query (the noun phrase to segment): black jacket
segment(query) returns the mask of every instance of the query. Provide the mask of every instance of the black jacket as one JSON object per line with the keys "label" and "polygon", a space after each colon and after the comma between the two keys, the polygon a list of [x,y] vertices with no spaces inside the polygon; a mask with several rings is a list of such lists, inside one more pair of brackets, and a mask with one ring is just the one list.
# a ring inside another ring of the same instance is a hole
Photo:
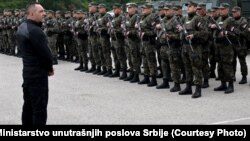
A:
{"label": "black jacket", "polygon": [[42,30],[41,28],[42,24],[29,20],[27,20],[21,24],[18,28],[17,35],[16,33],[18,45],[21,51],[22,56],[23,60],[23,78],[26,79],[43,78],[47,78],[48,76],[48,72],[51,72],[53,69],[52,64],[53,66],[53,61],[51,52],[48,46],[48,42],[46,36]]}

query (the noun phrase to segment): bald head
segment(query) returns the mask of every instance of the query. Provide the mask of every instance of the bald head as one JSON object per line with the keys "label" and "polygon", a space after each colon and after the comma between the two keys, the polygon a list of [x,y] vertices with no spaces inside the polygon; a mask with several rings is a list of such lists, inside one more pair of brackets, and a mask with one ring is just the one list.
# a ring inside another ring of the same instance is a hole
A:
{"label": "bald head", "polygon": [[35,4],[30,4],[27,8],[26,13],[27,11],[27,19],[29,19],[39,23],[44,22],[44,19],[46,15],[44,9],[42,5],[37,3],[33,3]]}

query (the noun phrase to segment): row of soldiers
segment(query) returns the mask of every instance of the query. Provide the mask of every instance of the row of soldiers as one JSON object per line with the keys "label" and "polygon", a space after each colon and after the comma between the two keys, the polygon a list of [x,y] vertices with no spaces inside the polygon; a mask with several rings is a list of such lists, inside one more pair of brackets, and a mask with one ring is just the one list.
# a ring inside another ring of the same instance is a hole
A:
{"label": "row of soldiers", "polygon": [[[1,12],[0,15],[0,52],[11,55],[15,55],[17,53],[16,50],[17,49],[16,46],[15,34],[19,25],[25,20],[25,9],[17,9],[13,11],[9,9],[5,9],[2,14]],[[19,55],[18,53],[17,55]]]}
{"label": "row of soldiers", "polygon": [[[123,13],[120,4],[113,4],[114,17],[107,13],[107,7],[103,4],[96,5],[92,2],[89,6],[89,15],[87,15],[86,25],[88,33],[88,43],[89,57],[92,67],[88,70],[88,60],[84,59],[88,55],[80,56],[86,61],[80,62],[80,66],[75,70],[83,69],[83,71],[91,72],[108,77],[120,77],[121,80],[129,81],[132,83],[145,84],[149,87],[157,86],[156,89],[169,88],[169,82],[172,78],[174,85],[169,92],[175,92],[179,91],[179,95],[187,95],[191,94],[193,98],[201,97],[201,88],[205,88],[209,87],[209,78],[216,78],[215,72],[217,64],[218,75],[217,79],[221,81],[221,85],[213,90],[216,91],[223,91],[227,94],[234,92],[234,84],[236,69],[236,58],[239,58],[241,68],[242,80],[238,83],[243,84],[247,83],[248,67],[247,69],[246,58],[247,52],[246,41],[249,37],[250,29],[246,19],[241,16],[241,7],[234,7],[232,11],[233,17],[229,17],[229,4],[223,2],[220,7],[214,7],[210,10],[206,10],[206,4],[201,3],[199,4],[191,1],[186,4],[188,16],[182,17],[182,6],[178,5],[173,6],[167,5],[160,7],[158,13],[153,13],[153,5],[149,4],[142,5],[142,13],[138,13],[138,6],[133,3],[127,5],[128,13]],[[161,71],[163,75],[163,84],[157,85],[157,60],[160,65]],[[181,76],[185,79],[186,87],[181,91],[180,83],[182,79]],[[139,81],[139,75],[141,71],[141,65],[142,63],[144,76],[143,80]],[[112,62],[111,55],[112,53],[115,68],[115,72],[112,72]],[[127,63],[130,69],[129,76],[127,76]],[[196,86],[195,92],[192,91],[192,85]],[[119,71],[121,70],[122,72],[121,77]],[[97,14],[97,7],[99,12]]]}
{"label": "row of soldiers", "polygon": [[[209,87],[209,78],[216,78],[215,71],[217,66],[218,75],[216,79],[221,81],[221,85],[213,90],[218,91],[225,91],[225,93],[231,93],[235,90],[233,84],[235,79],[237,56],[239,60],[241,68],[242,80],[238,83],[243,84],[247,83],[247,76],[248,72],[247,68],[246,59],[247,52],[246,41],[249,37],[249,26],[246,19],[241,16],[241,11],[240,7],[234,7],[232,11],[233,17],[229,17],[229,4],[223,2],[220,7],[214,7],[206,11],[206,5],[202,3],[198,4],[191,1],[186,4],[188,16],[182,16],[182,5],[166,5],[160,6],[157,12],[153,13],[153,5],[148,3],[142,6],[142,12],[139,14],[138,5],[134,3],[127,5],[127,13],[123,12],[121,4],[114,4],[113,9],[114,15],[110,14],[105,4],[90,3],[88,12],[77,10],[73,12],[66,11],[63,19],[61,10],[54,12],[48,9],[46,20],[44,24],[44,30],[48,37],[49,45],[54,56],[54,62],[56,65],[58,53],[60,59],[65,59],[73,61],[79,60],[80,64],[75,70],[85,71],[91,73],[108,77],[119,77],[119,79],[133,83],[146,84],[150,87],[157,86],[156,89],[169,88],[169,81],[174,81],[174,85],[169,92],[177,92],[181,95],[191,94],[193,99],[201,96],[201,88],[205,88]],[[158,86],[156,78],[163,75],[163,83]],[[141,71],[142,64],[144,78],[140,80],[139,75]],[[180,83],[186,82],[186,87],[181,91]],[[192,85],[196,86],[195,93],[192,92]],[[160,74],[158,71],[157,64],[159,64]],[[115,71],[113,72],[112,66],[115,66]],[[129,75],[126,74],[129,67]],[[90,62],[91,68],[88,67]]]}

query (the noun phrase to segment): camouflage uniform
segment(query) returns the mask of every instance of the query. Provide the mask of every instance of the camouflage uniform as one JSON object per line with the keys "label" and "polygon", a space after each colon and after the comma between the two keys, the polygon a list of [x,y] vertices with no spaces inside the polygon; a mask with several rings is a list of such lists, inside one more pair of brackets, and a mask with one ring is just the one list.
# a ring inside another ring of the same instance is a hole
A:
{"label": "camouflage uniform", "polygon": [[[85,29],[86,23],[84,21],[85,18],[81,18],[83,17],[79,18],[76,22],[74,26],[75,27],[75,31],[76,35],[75,33],[77,44],[77,49],[79,57],[80,65],[81,66],[80,71],[84,71],[88,70],[88,59],[87,55],[88,47],[88,35],[86,30]],[[79,14],[83,12],[82,11],[78,11]],[[83,69],[83,64],[85,64],[85,66]]]}
{"label": "camouflage uniform", "polygon": [[3,22],[3,16],[1,12],[0,15],[0,50],[2,53],[3,49],[3,25],[4,27]]}
{"label": "camouflage uniform", "polygon": [[[236,35],[237,36],[235,40],[234,38],[233,45],[235,54],[234,59],[233,66],[234,64],[234,72],[236,72],[237,62],[237,56],[239,59],[241,69],[242,79],[239,83],[239,84],[243,84],[247,83],[247,77],[246,77],[248,74],[248,69],[246,61],[247,52],[246,39],[247,37],[245,36],[246,28],[248,24],[246,18],[242,17],[235,17],[235,27],[234,32]],[[241,11],[241,8],[239,7],[234,7],[232,11],[233,12]]]}
{"label": "camouflage uniform", "polygon": [[101,72],[101,60],[99,52],[100,48],[100,43],[99,45],[98,38],[99,34],[96,32],[97,24],[96,26],[97,21],[98,13],[89,13],[88,18],[88,25],[86,31],[87,29],[89,34],[88,38],[89,58],[90,62],[92,65],[91,69],[90,69],[86,72],[94,72],[92,73],[97,74]]}
{"label": "camouflage uniform", "polygon": [[[180,95],[191,94],[192,94],[192,90],[191,86],[193,81],[193,75],[194,77],[194,83],[196,87],[195,93],[193,93],[192,98],[197,98],[201,96],[202,75],[202,48],[201,43],[207,40],[207,29],[206,24],[203,19],[194,12],[195,13],[189,13],[185,20],[183,27],[186,28],[187,32],[183,34],[183,40],[182,54],[185,67],[186,75],[186,83],[187,83],[186,87],[183,91],[179,92]],[[196,7],[198,5],[190,0],[189,5]],[[188,35],[193,35],[193,39],[185,39],[188,33]]]}
{"label": "camouflage uniform", "polygon": [[[109,20],[109,24],[110,28],[109,29],[109,33],[111,37],[111,45],[113,45],[115,49],[115,53],[119,62],[118,65],[119,65],[118,67],[116,63],[116,73],[115,73],[111,76],[119,76],[119,70],[120,72],[119,66],[120,66],[123,72],[120,78],[122,80],[126,78],[127,76],[127,64],[126,60],[127,60],[126,56],[125,47],[125,43],[124,39],[123,30],[121,26],[122,24],[122,17],[125,16],[121,14],[119,15],[114,15],[113,19],[112,21],[110,17]],[[119,4],[115,4],[113,7],[113,9],[117,8],[121,8],[121,5]]]}
{"label": "camouflage uniform", "polygon": [[[136,22],[139,15],[136,13],[132,15],[130,15],[128,14],[126,18],[126,27],[128,35],[127,34],[128,40],[129,51],[131,55],[132,65],[133,66],[132,70],[130,70],[131,75],[133,75],[133,77],[130,82],[132,83],[139,82],[139,77],[141,62],[140,47],[140,40],[137,35],[137,29],[135,27]],[[138,6],[134,3],[133,3],[129,5],[128,4],[128,8],[136,7]]]}
{"label": "camouflage uniform", "polygon": [[[181,69],[180,64],[181,66],[181,55],[180,40],[180,36],[178,32],[177,31],[176,27],[178,24],[176,17],[172,15],[166,15],[161,24],[161,28],[165,28],[160,30],[166,31],[164,32],[166,33],[163,32],[160,39],[160,43],[162,44],[161,49],[161,55],[163,75],[163,83],[156,88],[169,88],[169,84],[168,84],[170,77],[170,70],[172,73],[172,77],[175,83],[175,86],[169,91],[174,92],[181,90],[180,89],[180,83]],[[170,10],[172,7],[168,5],[164,7],[164,10]],[[170,69],[168,69],[168,62],[170,65]]]}
{"label": "camouflage uniform", "polygon": [[[156,86],[157,84],[156,77],[157,73],[157,69],[156,54],[155,41],[156,35],[154,31],[154,27],[153,22],[155,23],[159,22],[159,20],[158,15],[151,13],[150,14],[146,14],[142,16],[142,18],[140,22],[142,33],[140,36],[141,40],[141,49],[143,64],[144,69],[144,73],[145,79],[139,82],[139,84],[148,84],[149,87]],[[152,8],[152,5],[150,4],[146,4],[142,7],[145,8]],[[153,77],[152,78],[150,82],[149,81],[149,76]],[[141,35],[144,34],[143,36]]]}
{"label": "camouflage uniform", "polygon": [[[97,30],[100,36],[99,35],[99,40],[101,47],[101,53],[100,51],[101,60],[103,68],[103,72],[98,75],[111,76],[112,74],[112,66],[111,51],[110,46],[111,48],[110,41],[110,37],[108,33],[108,26],[107,28],[108,18],[112,15],[110,15],[107,13],[100,13],[100,15],[98,17],[98,21],[97,21],[99,26]],[[99,9],[102,8],[106,8],[106,5],[104,4],[99,4]]]}
{"label": "camouflage uniform", "polygon": [[[52,53],[53,57],[53,64],[57,64],[58,63],[57,60],[57,55],[56,40],[58,36],[59,28],[57,21],[54,17],[50,17],[46,20],[45,24],[47,25],[45,25],[46,29],[45,29],[47,37],[48,37],[48,41],[49,47]],[[52,14],[53,14],[55,13],[51,10],[47,11]]]}
{"label": "camouflage uniform", "polygon": [[[209,87],[209,69],[210,71],[209,64],[208,60],[209,58],[209,53],[210,45],[211,45],[209,41],[212,41],[210,40],[205,40],[205,41],[201,43],[202,47],[202,72],[204,80],[203,85],[202,83],[202,88],[206,88]],[[200,13],[203,15],[200,15],[202,19],[203,21],[204,19],[205,26],[209,27],[208,26],[209,16],[207,16],[205,12],[206,12],[206,4],[202,3],[199,3],[197,9],[198,9],[202,11],[204,10],[204,13]],[[208,30],[207,34],[210,35],[211,35],[208,29],[207,32]]]}
{"label": "camouflage uniform", "polygon": [[[69,15],[69,17],[65,17],[64,21],[62,23],[62,28],[64,35],[64,37],[63,37],[66,50],[67,56],[67,60],[69,61],[73,61],[73,51],[74,51],[72,46],[73,44],[72,45],[73,41],[73,34],[71,30],[72,30],[73,26],[73,17],[72,19]],[[68,11],[64,14],[69,14],[72,12]]]}
{"label": "camouflage uniform", "polygon": [[[233,46],[231,40],[234,40],[235,37],[233,35],[231,31],[230,33],[230,29],[234,24],[234,19],[231,17],[227,15],[228,16],[221,17],[218,19],[219,23],[218,23],[221,28],[217,30],[216,39],[216,47],[218,50],[218,55],[219,60],[218,69],[218,74],[221,80],[221,85],[213,90],[218,91],[225,91],[225,93],[231,93],[234,91],[233,84],[234,71],[233,70],[233,63],[234,53]],[[221,8],[229,8],[229,4],[223,3],[221,4]],[[229,87],[227,87],[226,82],[229,82]],[[223,36],[221,35],[223,32]]]}
{"label": "camouflage uniform", "polygon": [[[65,59],[65,55],[64,40],[64,34],[63,30],[59,30],[58,35],[56,41],[56,46],[58,51],[59,57],[59,59]],[[58,10],[57,12],[56,10],[56,16],[58,17],[56,17],[58,25],[60,29],[63,29],[63,25],[62,27],[64,19],[61,17],[62,12]]]}

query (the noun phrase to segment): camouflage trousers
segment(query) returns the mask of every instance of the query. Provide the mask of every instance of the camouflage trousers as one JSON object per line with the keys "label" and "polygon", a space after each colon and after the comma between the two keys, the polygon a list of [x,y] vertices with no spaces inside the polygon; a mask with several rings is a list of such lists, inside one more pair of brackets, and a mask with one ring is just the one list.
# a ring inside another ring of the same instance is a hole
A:
{"label": "camouflage trousers", "polygon": [[133,68],[133,70],[135,74],[139,74],[141,72],[140,68],[142,60],[141,61],[140,49],[140,45],[139,41],[140,43],[139,39],[133,39],[129,38],[128,41],[129,49],[129,53],[131,56],[131,60]]}
{"label": "camouflage trousers", "polygon": [[1,32],[0,33],[0,51],[3,51],[3,46],[4,48],[3,43],[3,36]]}
{"label": "camouflage trousers", "polygon": [[230,45],[226,45],[222,43],[218,43],[217,42],[216,47],[218,50],[219,59],[218,66],[218,74],[221,81],[226,82],[233,81],[234,74],[233,67],[233,62],[234,54],[233,47]]}
{"label": "camouflage trousers", "polygon": [[90,35],[92,36],[88,36],[88,43],[89,59],[91,64],[95,66],[95,65],[100,66],[101,66],[101,61],[99,53],[100,44],[99,44],[97,35]]}
{"label": "camouflage trousers", "polygon": [[114,43],[112,43],[114,47],[116,52],[117,58],[119,62],[121,69],[127,69],[127,64],[126,60],[127,60],[125,49],[125,44],[123,39],[118,38],[118,39],[114,41],[113,39],[112,42]]}
{"label": "camouflage trousers", "polygon": [[12,30],[7,30],[7,34],[8,38],[7,42],[8,46],[8,49],[10,53],[15,54],[15,42],[16,44],[15,39],[14,31]]}
{"label": "camouflage trousers", "polygon": [[66,50],[67,58],[68,59],[73,59],[73,40],[72,36],[65,35],[64,38],[64,42]]}
{"label": "camouflage trousers", "polygon": [[99,39],[101,46],[101,50],[100,54],[101,56],[102,66],[104,66],[109,69],[112,69],[112,62],[111,55],[110,42],[109,38],[105,37],[100,37]]}
{"label": "camouflage trousers", "polygon": [[129,42],[128,38],[126,38],[124,39],[125,45],[124,44],[125,48],[125,50],[127,61],[126,59],[126,64],[128,60],[128,63],[130,71],[131,71],[135,70],[133,69],[132,58],[132,57],[129,46]]}
{"label": "camouflage trousers", "polygon": [[120,63],[119,58],[118,60],[118,55],[116,51],[115,45],[115,41],[113,40],[111,40],[110,43],[112,42],[112,44],[110,44],[110,48],[111,54],[112,55],[115,67],[116,68],[118,68],[119,69],[121,64]]}
{"label": "camouflage trousers", "polygon": [[182,56],[185,67],[186,77],[186,82],[191,84],[193,81],[193,76],[194,78],[194,84],[197,85],[202,85],[202,77],[203,79],[202,72],[202,50],[200,45],[193,45],[193,51],[191,48],[188,44],[183,44],[182,51]]}
{"label": "camouflage trousers", "polygon": [[7,51],[9,48],[8,40],[8,36],[7,33],[5,34],[3,34],[3,48],[5,53],[7,53]]}
{"label": "camouflage trousers", "polygon": [[77,44],[77,50],[79,58],[80,63],[88,64],[88,59],[87,55],[88,47],[88,40],[86,39],[82,40],[84,39],[76,38]]}
{"label": "camouflage trousers", "polygon": [[209,61],[208,63],[209,57],[209,46],[207,45],[203,45],[202,48],[202,70],[203,78],[205,79],[209,79],[209,69],[210,71],[209,65]]}
{"label": "camouflage trousers", "polygon": [[143,45],[141,49],[142,55],[142,59],[144,70],[144,75],[151,76],[156,76],[157,74],[157,67],[156,56],[156,52],[155,45],[153,44],[149,41],[143,41]]}
{"label": "camouflage trousers", "polygon": [[180,47],[175,46],[171,46],[168,52],[170,67],[173,81],[176,83],[180,83],[181,71],[182,60],[181,55],[181,51]]}
{"label": "camouflage trousers", "polygon": [[65,54],[64,41],[63,42],[64,38],[62,34],[59,34],[56,40],[56,45],[58,52],[60,56],[60,57],[64,58],[65,56]]}
{"label": "camouflage trousers", "polygon": [[209,54],[209,58],[210,68],[210,72],[214,72],[216,68],[216,63],[218,59],[216,59],[216,51],[218,50],[216,50],[214,42],[212,42],[214,41],[210,42],[210,46],[209,51],[210,49]]}
{"label": "camouflage trousers", "polygon": [[248,67],[246,61],[247,52],[247,48],[243,43],[242,45],[244,46],[239,46],[239,44],[234,44],[234,61],[233,59],[234,74],[235,74],[237,66],[237,58],[239,59],[240,67],[242,76],[247,76],[248,74]]}
{"label": "camouflage trousers", "polygon": [[48,38],[48,45],[51,51],[54,58],[58,57],[57,56],[57,52],[56,43],[57,35],[53,35],[49,37]]}
{"label": "camouflage trousers", "polygon": [[171,73],[169,61],[169,47],[166,45],[164,45],[160,47],[160,54],[159,54],[161,58],[160,57],[161,63],[160,61],[162,70],[163,75],[163,79],[168,79],[169,81]]}

